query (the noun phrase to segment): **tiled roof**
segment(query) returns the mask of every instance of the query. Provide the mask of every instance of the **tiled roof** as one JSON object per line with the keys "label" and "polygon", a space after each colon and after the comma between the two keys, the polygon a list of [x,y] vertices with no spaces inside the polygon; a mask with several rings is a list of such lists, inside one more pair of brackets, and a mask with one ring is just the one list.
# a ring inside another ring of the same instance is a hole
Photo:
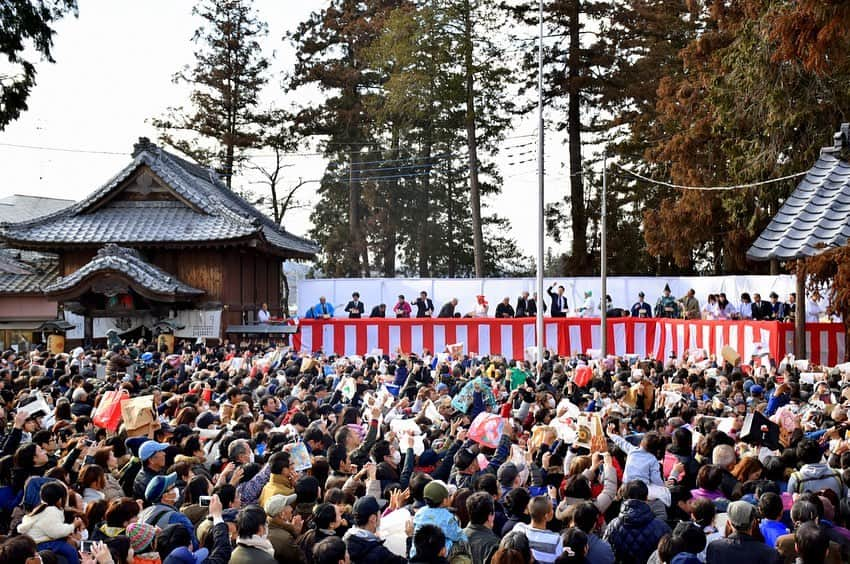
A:
{"label": "tiled roof", "polygon": [[0,249],[0,294],[31,294],[42,295],[45,286],[54,282],[58,277],[58,257],[53,255],[8,249]]}
{"label": "tiled roof", "polygon": [[71,289],[89,276],[106,271],[117,272],[133,280],[140,286],[156,294],[167,295],[177,297],[193,297],[202,295],[204,291],[192,287],[182,282],[163,270],[145,261],[137,251],[109,244],[98,251],[95,257],[88,263],[70,275],[60,279],[43,289],[48,294],[63,292]]}
{"label": "tiled roof", "polygon": [[[289,233],[225,186],[213,171],[187,161],[141,139],[131,163],[103,186],[82,201],[66,209],[34,220],[4,225],[3,236],[11,244],[45,247],[68,244],[101,244],[105,243],[132,244],[163,242],[168,243],[214,241],[222,242],[256,237],[289,255],[298,258],[311,258],[319,251],[315,243]],[[173,190],[185,203],[177,201],[151,202],[109,201],[114,192],[142,165],[147,166]]]}
{"label": "tiled roof", "polygon": [[14,194],[0,199],[0,223],[5,222],[16,222],[28,220],[53,213],[57,211],[68,207],[74,203],[74,201],[65,199],[49,198],[38,196]]}
{"label": "tiled roof", "polygon": [[850,137],[850,127],[846,123],[836,137],[836,145],[822,150],[819,158],[765,229],[747,252],[747,257],[752,260],[762,261],[772,259],[789,260],[811,256],[819,253],[822,247],[843,246],[850,238],[850,164],[838,156]]}

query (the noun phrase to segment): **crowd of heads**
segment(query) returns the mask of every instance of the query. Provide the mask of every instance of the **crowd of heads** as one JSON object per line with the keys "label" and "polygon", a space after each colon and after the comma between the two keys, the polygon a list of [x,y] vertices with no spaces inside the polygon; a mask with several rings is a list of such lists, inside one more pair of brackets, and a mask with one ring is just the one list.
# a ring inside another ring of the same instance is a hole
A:
{"label": "crowd of heads", "polygon": [[75,349],[66,354],[6,351],[0,355],[0,548],[0,562],[92,562],[239,563],[265,557],[308,564],[400,562],[527,564],[534,562],[722,562],[737,549],[788,561],[846,561],[850,555],[850,444],[847,440],[850,383],[842,368],[808,367],[792,359],[734,362],[709,356],[661,363],[649,359],[562,357],[547,352],[540,366],[518,359],[439,354],[350,357],[300,353],[268,343],[177,343],[173,354],[141,341]]}

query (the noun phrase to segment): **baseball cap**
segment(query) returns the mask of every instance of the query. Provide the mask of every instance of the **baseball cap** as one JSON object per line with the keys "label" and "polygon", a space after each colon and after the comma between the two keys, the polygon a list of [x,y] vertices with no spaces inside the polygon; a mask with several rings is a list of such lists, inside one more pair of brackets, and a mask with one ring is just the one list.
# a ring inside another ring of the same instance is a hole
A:
{"label": "baseball cap", "polygon": [[380,512],[380,507],[374,496],[365,496],[358,499],[353,506],[353,512],[356,517],[367,518]]}
{"label": "baseball cap", "polygon": [[467,448],[461,448],[455,456],[455,464],[459,470],[464,470],[470,466],[474,462],[476,458],[476,454],[471,450]]}
{"label": "baseball cap", "polygon": [[145,499],[150,502],[154,503],[160,501],[161,497],[171,488],[176,484],[178,477],[177,472],[166,475],[161,475],[153,477],[149,483],[145,491]]}
{"label": "baseball cap", "polygon": [[272,517],[277,515],[284,509],[295,504],[297,498],[297,494],[287,495],[277,494],[270,497],[266,502],[264,506],[264,509],[267,514]]}
{"label": "baseball cap", "polygon": [[749,391],[751,395],[753,395],[762,394],[764,391],[763,387],[759,385],[754,385],[752,386],[751,386]]}
{"label": "baseball cap", "polygon": [[442,504],[445,499],[449,496],[449,491],[445,483],[439,480],[433,480],[426,485],[423,491],[423,498],[436,504]]}
{"label": "baseball cap", "polygon": [[142,462],[144,462],[158,452],[166,450],[170,445],[166,443],[159,443],[153,440],[148,440],[141,445],[139,449],[139,457]]}
{"label": "baseball cap", "polygon": [[497,473],[497,477],[500,484],[504,486],[512,486],[514,481],[524,467],[520,469],[514,462],[509,462],[500,466]]}
{"label": "baseball cap", "polygon": [[745,501],[736,501],[729,504],[727,511],[729,521],[731,522],[734,527],[741,529],[750,527],[757,516],[757,508],[753,505]]}
{"label": "baseball cap", "polygon": [[150,440],[146,437],[134,437],[132,438],[126,439],[125,444],[126,448],[131,451],[134,455],[138,456],[140,447],[145,443]]}

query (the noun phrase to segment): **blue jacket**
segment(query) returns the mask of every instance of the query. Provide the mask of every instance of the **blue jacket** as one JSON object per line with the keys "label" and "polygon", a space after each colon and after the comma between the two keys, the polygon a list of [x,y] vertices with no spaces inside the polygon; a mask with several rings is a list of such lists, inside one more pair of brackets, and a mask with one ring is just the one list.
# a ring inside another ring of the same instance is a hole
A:
{"label": "blue jacket", "polygon": [[[467,537],[454,513],[447,508],[443,507],[438,507],[434,508],[426,506],[420,509],[415,515],[413,520],[414,528],[414,534],[424,525],[430,524],[436,526],[442,530],[446,539],[445,543],[447,555],[449,553],[453,544],[457,542],[463,542],[467,541]],[[412,546],[410,552],[411,560],[415,555],[415,546]]]}
{"label": "blue jacket", "polygon": [[312,307],[308,312],[307,317],[321,319],[323,315],[327,314],[331,317],[335,316],[334,315],[334,306],[330,303],[326,302],[324,305],[319,303]]}

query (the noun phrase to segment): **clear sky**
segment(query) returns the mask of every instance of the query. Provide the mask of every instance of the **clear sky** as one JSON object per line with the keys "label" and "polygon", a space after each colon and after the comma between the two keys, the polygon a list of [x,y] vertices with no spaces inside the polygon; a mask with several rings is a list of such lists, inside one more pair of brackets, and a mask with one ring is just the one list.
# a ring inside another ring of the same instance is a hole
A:
{"label": "clear sky", "polygon": [[[104,183],[126,165],[133,144],[140,135],[156,140],[157,132],[150,124],[150,118],[163,115],[168,107],[180,105],[187,97],[188,87],[172,83],[172,75],[183,66],[192,63],[194,46],[190,39],[199,21],[190,14],[194,3],[187,0],[80,0],[79,18],[62,20],[57,26],[54,53],[56,64],[38,63],[38,82],[29,99],[29,110],[0,133],[0,197],[16,193],[80,199]],[[301,97],[316,93],[287,93],[281,88],[283,73],[293,66],[294,50],[282,37],[313,11],[328,5],[326,0],[255,0],[256,7],[270,29],[264,48],[273,63],[274,76],[263,93],[265,103],[281,106],[297,105]],[[489,209],[511,219],[512,234],[524,252],[533,256],[536,251],[536,161],[510,165],[511,161],[534,159],[534,154],[517,157],[502,157],[499,161],[505,181],[502,195],[484,203]],[[567,149],[553,132],[547,132],[547,201],[559,200],[569,188],[565,164]],[[325,167],[321,157],[290,157],[291,166],[285,170],[286,185],[294,185],[300,179],[319,179]],[[288,213],[287,230],[304,236],[310,228],[309,206]],[[74,153],[9,147],[1,144],[12,144],[106,152],[119,154]],[[535,116],[518,121],[509,137],[534,133]],[[315,202],[315,183],[301,192],[304,204]],[[507,139],[505,148],[531,140]],[[257,179],[247,176],[241,182],[250,183]]]}

